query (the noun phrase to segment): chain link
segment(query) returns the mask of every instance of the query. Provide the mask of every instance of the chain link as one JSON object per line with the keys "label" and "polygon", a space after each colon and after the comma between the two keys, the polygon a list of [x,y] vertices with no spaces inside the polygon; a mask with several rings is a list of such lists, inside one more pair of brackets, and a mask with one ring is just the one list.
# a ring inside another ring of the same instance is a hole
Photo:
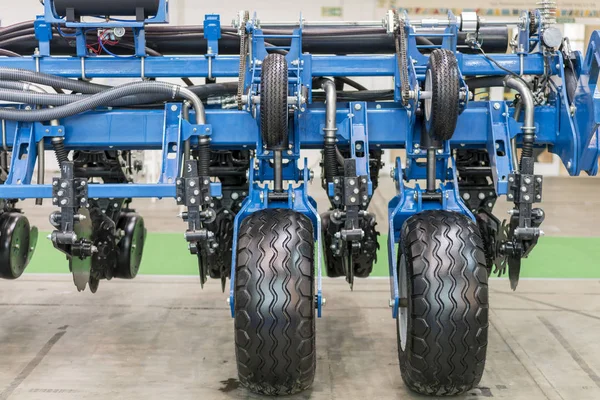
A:
{"label": "chain link", "polygon": [[240,48],[239,77],[237,91],[237,101],[238,109],[242,110],[244,105],[243,102],[242,97],[244,93],[246,70],[247,59],[248,53],[248,34],[246,30],[246,25],[249,19],[249,12],[245,10],[244,14],[243,21],[241,21],[242,25],[240,28],[241,33],[240,36]]}
{"label": "chain link", "polygon": [[401,82],[401,90],[402,104],[406,107],[410,98],[410,89],[408,71],[408,61],[407,46],[408,48],[405,26],[405,22],[404,18],[400,18],[397,12],[394,13],[396,26],[395,37],[396,54],[398,62],[399,73]]}

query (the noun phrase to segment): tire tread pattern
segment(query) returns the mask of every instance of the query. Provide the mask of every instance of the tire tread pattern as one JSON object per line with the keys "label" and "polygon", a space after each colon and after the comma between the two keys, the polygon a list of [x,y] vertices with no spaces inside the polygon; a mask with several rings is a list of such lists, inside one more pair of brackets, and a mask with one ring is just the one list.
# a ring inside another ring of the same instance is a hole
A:
{"label": "tire tread pattern", "polygon": [[270,395],[289,395],[307,389],[314,380],[316,361],[315,337],[314,276],[314,244],[312,223],[306,216],[287,209],[270,209],[253,213],[242,222],[239,232],[235,295],[235,344],[239,379],[243,386],[256,393]]}
{"label": "tire tread pattern", "polygon": [[409,278],[409,314],[407,342],[404,352],[399,346],[399,355],[402,377],[407,386],[418,393],[437,396],[461,394],[471,389],[479,383],[484,370],[487,342],[488,320],[488,291],[486,262],[482,239],[477,225],[466,216],[453,212],[436,210],[423,212],[408,219],[403,226],[402,237]]}
{"label": "tire tread pattern", "polygon": [[287,61],[284,55],[280,54],[269,54],[263,61],[262,65],[260,90],[261,94],[260,98],[261,112],[261,128],[263,143],[268,149],[272,150],[281,149],[283,145],[287,146],[288,136],[288,105],[287,101],[288,91],[288,68]]}
{"label": "tire tread pattern", "polygon": [[451,139],[456,128],[459,113],[460,93],[460,74],[456,57],[452,51],[445,49],[436,49],[430,55],[428,67],[432,75],[432,81],[431,116],[429,121],[426,121],[426,131],[438,140],[447,140]]}

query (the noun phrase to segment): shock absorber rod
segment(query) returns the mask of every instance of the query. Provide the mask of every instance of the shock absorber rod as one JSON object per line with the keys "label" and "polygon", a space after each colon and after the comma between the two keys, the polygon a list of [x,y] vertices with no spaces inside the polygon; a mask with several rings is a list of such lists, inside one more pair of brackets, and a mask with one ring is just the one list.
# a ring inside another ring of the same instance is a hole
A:
{"label": "shock absorber rod", "polygon": [[[183,158],[184,162],[190,160],[191,152],[191,139],[188,139],[184,141],[184,143]],[[188,101],[184,101],[182,108],[182,118],[185,120],[189,122],[190,118],[189,117],[189,113],[191,105],[192,104]]]}
{"label": "shock absorber rod", "polygon": [[436,148],[427,148],[427,165],[426,169],[427,175],[427,193],[434,193],[436,189]]}
{"label": "shock absorber rod", "polygon": [[334,177],[339,174],[338,166],[336,142],[336,137],[337,127],[336,123],[337,101],[337,95],[334,81],[330,79],[323,79],[322,83],[322,87],[326,94],[326,123],[324,129],[324,148],[323,152],[324,158],[324,171],[327,182],[332,182]]}
{"label": "shock absorber rod", "polygon": [[274,173],[274,192],[283,192],[283,176],[282,166],[283,168],[282,151],[280,150],[276,150],[272,153],[274,153],[274,163],[273,167]]}

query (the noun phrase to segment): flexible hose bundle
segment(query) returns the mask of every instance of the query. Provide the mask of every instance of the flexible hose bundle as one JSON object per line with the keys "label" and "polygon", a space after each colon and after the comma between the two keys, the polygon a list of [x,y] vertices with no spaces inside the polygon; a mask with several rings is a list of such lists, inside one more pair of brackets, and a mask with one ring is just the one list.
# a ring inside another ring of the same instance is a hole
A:
{"label": "flexible hose bundle", "polygon": [[[86,96],[79,100],[53,108],[36,110],[22,110],[0,109],[0,119],[27,122],[35,122],[66,118],[101,106],[105,106],[117,100],[130,96],[154,94],[163,96],[169,96],[174,99],[181,97],[190,101],[196,112],[196,124],[206,124],[204,107],[198,96],[188,89],[177,85],[161,82],[136,82],[108,89],[91,96]],[[49,98],[62,99],[70,95],[48,95],[36,93],[0,91],[0,93],[8,93],[12,96],[21,96],[23,102],[35,104],[41,98]]]}
{"label": "flexible hose bundle", "polygon": [[20,69],[0,67],[0,80],[11,81],[24,81],[52,87],[58,87],[80,93],[94,94],[111,88],[110,86],[100,85],[82,81],[65,78],[44,73]]}

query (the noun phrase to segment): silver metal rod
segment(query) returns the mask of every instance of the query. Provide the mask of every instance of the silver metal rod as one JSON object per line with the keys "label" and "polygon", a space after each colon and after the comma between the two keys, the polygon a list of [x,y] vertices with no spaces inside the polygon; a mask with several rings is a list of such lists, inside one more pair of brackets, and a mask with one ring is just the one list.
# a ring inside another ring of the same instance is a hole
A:
{"label": "silver metal rod", "polygon": [[[191,139],[188,139],[184,141],[184,143],[183,158],[184,162],[190,160],[191,154]],[[189,112],[191,105],[190,101],[186,101],[183,103],[182,110],[182,117],[184,120],[189,122]]]}
{"label": "silver metal rod", "polygon": [[428,148],[427,151],[427,164],[426,168],[427,174],[427,192],[431,193],[435,192],[436,188],[436,148]]}
{"label": "silver metal rod", "polygon": [[283,179],[282,175],[283,171],[282,170],[283,166],[282,155],[282,150],[274,150],[274,162],[273,166],[274,172],[274,192],[283,192]]}

